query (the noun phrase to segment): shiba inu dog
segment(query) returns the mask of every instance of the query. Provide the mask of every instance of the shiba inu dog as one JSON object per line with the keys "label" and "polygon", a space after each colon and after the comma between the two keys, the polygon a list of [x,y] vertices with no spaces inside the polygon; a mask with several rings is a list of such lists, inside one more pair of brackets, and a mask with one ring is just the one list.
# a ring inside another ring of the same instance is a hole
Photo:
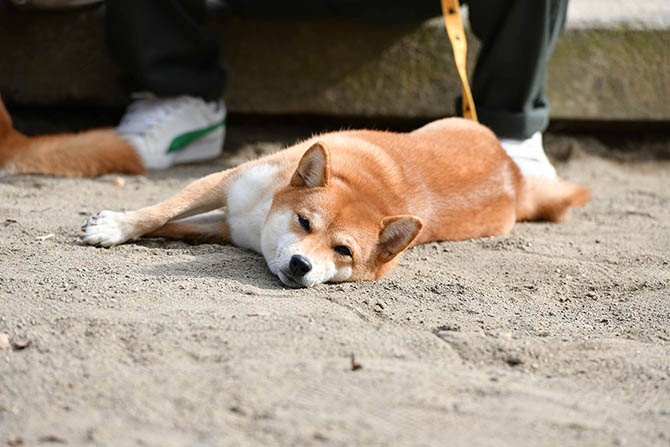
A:
{"label": "shiba inu dog", "polygon": [[495,135],[483,125],[457,118],[437,120],[410,133],[356,130],[322,134],[276,153],[200,179],[167,201],[132,212],[101,211],[83,226],[83,240],[88,244],[109,247],[140,237],[160,237],[205,242],[230,243],[262,253],[271,271],[289,287],[310,287],[320,283],[379,279],[396,264],[399,255],[410,246],[431,241],[444,241],[503,235],[509,232],[516,221],[527,220],[561,221],[571,207],[585,204],[589,199],[589,189],[560,179],[548,180],[523,176],[501,147]]}

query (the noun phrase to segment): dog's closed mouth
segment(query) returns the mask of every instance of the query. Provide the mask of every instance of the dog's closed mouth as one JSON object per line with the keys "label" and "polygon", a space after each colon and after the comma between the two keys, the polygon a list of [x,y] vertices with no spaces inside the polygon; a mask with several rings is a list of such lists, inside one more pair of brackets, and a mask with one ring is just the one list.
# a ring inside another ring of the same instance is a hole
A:
{"label": "dog's closed mouth", "polygon": [[293,279],[289,273],[286,273],[280,270],[278,272],[278,276],[282,283],[292,288],[302,288],[306,287],[306,286],[299,282]]}

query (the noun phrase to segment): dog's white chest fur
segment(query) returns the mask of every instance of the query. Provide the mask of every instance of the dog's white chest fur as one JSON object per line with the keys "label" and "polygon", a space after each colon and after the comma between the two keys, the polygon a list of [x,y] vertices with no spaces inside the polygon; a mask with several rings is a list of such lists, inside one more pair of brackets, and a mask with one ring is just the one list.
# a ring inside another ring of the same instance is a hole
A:
{"label": "dog's white chest fur", "polygon": [[274,193],[277,187],[276,176],[278,170],[277,166],[265,163],[253,166],[245,170],[229,189],[227,195],[227,218],[232,242],[237,246],[261,252],[261,233],[268,213],[271,207]]}

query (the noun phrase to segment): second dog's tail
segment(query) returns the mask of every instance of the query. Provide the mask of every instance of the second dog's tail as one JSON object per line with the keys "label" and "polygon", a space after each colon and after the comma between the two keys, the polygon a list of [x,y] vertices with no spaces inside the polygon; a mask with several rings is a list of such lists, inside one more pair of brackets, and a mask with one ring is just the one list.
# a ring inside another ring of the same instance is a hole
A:
{"label": "second dog's tail", "polygon": [[113,129],[101,129],[76,133],[69,133],[32,137],[25,136],[14,129],[11,118],[0,98],[0,168],[11,174],[41,174],[71,177],[94,177],[110,173],[140,174],[146,171],[142,161],[132,146],[127,142]]}
{"label": "second dog's tail", "polygon": [[517,206],[517,221],[530,220],[542,220],[556,222],[563,220],[571,207],[582,206],[590,200],[590,193],[589,189],[580,185],[560,179],[550,180],[533,177],[526,177],[523,179],[524,185]]}

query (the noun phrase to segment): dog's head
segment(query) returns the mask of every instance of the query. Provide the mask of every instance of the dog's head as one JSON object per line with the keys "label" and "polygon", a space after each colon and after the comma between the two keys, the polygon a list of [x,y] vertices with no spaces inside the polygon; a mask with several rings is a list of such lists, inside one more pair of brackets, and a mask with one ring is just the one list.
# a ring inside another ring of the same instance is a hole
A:
{"label": "dog's head", "polygon": [[261,242],[263,254],[270,269],[285,284],[292,287],[310,287],[321,283],[377,279],[385,273],[399,254],[405,250],[416,238],[423,225],[420,217],[405,215],[385,216],[371,198],[357,190],[342,179],[332,175],[329,151],[318,141],[306,151],[288,185],[275,193],[272,206],[263,229]]}

